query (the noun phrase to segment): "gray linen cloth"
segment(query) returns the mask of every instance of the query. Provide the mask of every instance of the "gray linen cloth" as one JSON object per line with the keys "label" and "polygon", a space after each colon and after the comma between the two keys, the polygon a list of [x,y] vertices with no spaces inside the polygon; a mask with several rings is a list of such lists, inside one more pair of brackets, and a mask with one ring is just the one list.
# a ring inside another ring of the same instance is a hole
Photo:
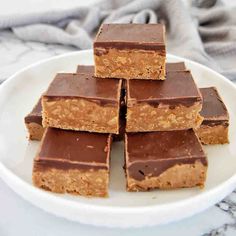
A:
{"label": "gray linen cloth", "polygon": [[64,10],[55,10],[42,13],[10,15],[11,16],[0,16],[0,30],[9,29],[18,37],[27,41],[36,41],[46,43],[56,43],[66,45],[71,45],[79,49],[87,49],[92,47],[93,38],[101,23],[152,23],[161,22],[166,25],[167,33],[167,46],[168,52],[194,60],[210,67],[225,75],[232,80],[236,80],[236,8],[224,6],[220,0],[192,0],[191,4],[188,8],[181,0],[103,0],[90,7],[81,7]]}

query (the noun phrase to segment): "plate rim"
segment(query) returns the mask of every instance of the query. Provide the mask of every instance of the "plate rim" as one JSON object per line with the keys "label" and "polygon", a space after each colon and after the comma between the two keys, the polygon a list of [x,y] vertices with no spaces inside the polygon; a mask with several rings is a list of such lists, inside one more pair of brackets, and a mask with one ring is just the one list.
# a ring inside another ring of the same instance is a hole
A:
{"label": "plate rim", "polygon": [[[199,212],[211,206],[222,199],[228,194],[233,191],[236,186],[236,173],[228,179],[222,183],[205,192],[204,191],[200,194],[184,199],[179,200],[169,203],[165,203],[157,205],[153,204],[148,206],[103,206],[82,202],[74,202],[69,199],[61,198],[60,196],[54,195],[50,193],[37,188],[30,183],[25,181],[17,175],[0,161],[0,176],[3,181],[12,189],[11,184],[8,182],[14,181],[18,186],[20,185],[29,192],[43,199],[47,198],[49,201],[53,201],[60,205],[74,207],[81,210],[85,209],[100,213],[125,214],[142,213],[146,212],[153,213],[157,211],[161,211],[172,208],[178,208],[184,205],[192,204],[200,201],[221,192],[224,188],[224,194],[219,194],[211,204],[206,204],[207,206],[201,208]],[[50,61],[57,60],[61,58],[73,56],[77,54],[84,53],[91,53],[91,49],[89,50],[84,50],[72,52],[67,53],[41,60],[35,63],[33,63],[23,68],[16,72],[12,75],[4,82],[0,86],[0,99],[5,97],[3,90],[10,84],[14,83],[18,76],[29,69],[33,68]],[[167,54],[167,58],[172,59],[176,61],[184,61],[193,65],[209,71],[213,75],[215,75],[228,84],[236,90],[236,86],[233,82],[226,78],[222,75],[206,66],[188,59],[170,54]],[[12,190],[24,198],[19,192],[19,191]],[[29,201],[33,203],[33,202],[26,198]],[[195,211],[193,214],[197,213]]]}

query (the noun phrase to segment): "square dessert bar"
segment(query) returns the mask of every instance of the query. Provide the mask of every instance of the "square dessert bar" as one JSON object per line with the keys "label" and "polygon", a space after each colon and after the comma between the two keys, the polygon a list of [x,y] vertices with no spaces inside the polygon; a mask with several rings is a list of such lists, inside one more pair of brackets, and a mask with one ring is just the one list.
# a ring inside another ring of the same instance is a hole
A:
{"label": "square dessert bar", "polygon": [[95,76],[105,78],[110,78],[137,79],[142,79],[165,80],[165,62],[166,58],[165,37],[165,27],[161,24],[103,24],[100,29],[95,39],[94,44]]}
{"label": "square dessert bar", "polygon": [[53,80],[45,94],[42,96],[43,116],[43,127],[53,127],[57,128],[84,131],[103,133],[110,133],[119,134],[119,114],[120,106],[121,80],[117,79],[96,79],[92,74],[86,73],[84,74],[62,73],[56,75],[55,79]]}
{"label": "square dessert bar", "polygon": [[165,81],[127,80],[127,99],[126,132],[164,131],[188,129],[199,127],[202,121],[202,118],[199,114],[202,108],[202,97],[189,71],[167,72],[167,78]]}
{"label": "square dessert bar", "polygon": [[201,125],[197,130],[196,128],[196,132],[199,138],[203,144],[220,144],[229,143],[228,134],[229,119],[229,115],[227,109],[215,87],[209,87],[207,88],[200,88],[200,91],[202,95],[203,99],[203,107],[201,112],[200,113],[201,115],[204,119]]}
{"label": "square dessert bar", "polygon": [[206,156],[197,137],[192,129],[188,130],[152,132],[148,133],[130,133],[125,135],[125,165],[127,181],[127,191],[145,191],[156,188],[161,189],[170,189],[199,186],[203,187],[205,182],[208,163],[207,162]]}
{"label": "square dessert bar", "polygon": [[68,193],[86,196],[93,196],[104,197],[108,195],[109,171],[109,163],[111,144],[112,140],[110,134],[100,134],[63,130],[52,128],[47,128],[43,137],[41,145],[37,155],[34,160],[33,172],[32,177],[34,185],[40,188],[50,191],[60,193]]}
{"label": "square dessert bar", "polygon": [[29,135],[29,139],[32,140],[41,140],[42,137],[44,132],[44,129],[42,125],[42,113],[41,98],[40,98],[37,103],[29,114],[24,118],[25,124],[27,128]]}
{"label": "square dessert bar", "polygon": [[172,63],[166,63],[166,70],[167,72],[176,71],[184,71],[186,70],[185,63],[183,62],[174,62]]}

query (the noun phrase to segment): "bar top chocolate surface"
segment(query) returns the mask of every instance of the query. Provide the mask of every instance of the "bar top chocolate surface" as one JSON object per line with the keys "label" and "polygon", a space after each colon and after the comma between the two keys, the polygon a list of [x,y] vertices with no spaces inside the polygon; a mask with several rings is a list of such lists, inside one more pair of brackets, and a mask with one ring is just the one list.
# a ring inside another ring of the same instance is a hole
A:
{"label": "bar top chocolate surface", "polygon": [[32,110],[25,118],[25,123],[36,123],[41,125],[42,123],[42,111],[41,98],[40,98],[37,103]]}
{"label": "bar top chocolate surface", "polygon": [[170,131],[155,132],[143,133],[133,133],[126,134],[125,143],[126,141],[126,166],[129,170],[129,174],[136,179],[142,179],[146,176],[151,174],[155,176],[159,175],[167,169],[175,165],[186,164],[192,164],[196,161],[200,161],[203,165],[207,165],[207,160],[205,154],[199,141],[193,130],[182,130],[180,131]]}
{"label": "bar top chocolate surface", "polygon": [[172,63],[166,63],[166,70],[167,72],[176,71],[184,71],[186,70],[185,63],[183,62],[174,62]]}
{"label": "bar top chocolate surface", "polygon": [[56,75],[55,79],[53,80],[45,94],[42,96],[51,97],[73,97],[86,98],[94,101],[99,100],[106,102],[118,103],[120,98],[120,94],[121,80],[115,79],[101,79],[93,77],[93,75],[89,73],[84,74],[82,73],[61,73]]}
{"label": "bar top chocolate surface", "polygon": [[[160,47],[165,48],[165,30],[163,24],[103,24],[100,29],[95,39],[94,46],[116,46],[120,48],[138,47],[142,47],[142,45],[160,48]],[[148,49],[149,48],[143,48]]]}
{"label": "bar top chocolate surface", "polygon": [[136,161],[157,160],[164,159],[193,158],[191,157],[206,157],[199,142],[193,130],[170,131],[151,132],[145,133],[131,133],[127,134],[128,147],[129,159],[131,162]]}
{"label": "bar top chocolate surface", "polygon": [[89,73],[94,74],[94,66],[92,65],[78,65],[77,68],[76,73]]}
{"label": "bar top chocolate surface", "polygon": [[171,72],[167,73],[167,77],[165,81],[138,80],[133,79],[127,81],[128,104],[129,106],[129,102],[136,102],[159,103],[170,103],[174,104],[185,103],[187,105],[197,101],[202,101],[201,95],[194,81],[190,72],[188,71],[177,71],[175,72]]}
{"label": "bar top chocolate surface", "polygon": [[228,120],[228,114],[227,109],[215,87],[209,87],[207,88],[200,88],[200,91],[202,95],[203,99],[203,107],[200,113],[204,118],[206,120],[215,120],[217,119]]}
{"label": "bar top chocolate surface", "polygon": [[40,150],[35,160],[39,162],[47,163],[51,163],[60,164],[63,168],[63,163],[72,165],[75,164],[85,166],[87,165],[92,166],[104,166],[108,167],[109,160],[109,156],[111,141],[111,134],[98,134],[94,133],[82,132],[70,131],[52,128],[48,128],[45,132]]}

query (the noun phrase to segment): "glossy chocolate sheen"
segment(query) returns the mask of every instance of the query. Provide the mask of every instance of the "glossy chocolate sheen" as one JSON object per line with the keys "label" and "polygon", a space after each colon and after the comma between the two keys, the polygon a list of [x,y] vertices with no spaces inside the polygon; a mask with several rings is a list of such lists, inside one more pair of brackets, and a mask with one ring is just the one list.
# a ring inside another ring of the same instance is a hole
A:
{"label": "glossy chocolate sheen", "polygon": [[101,79],[94,77],[89,73],[59,73],[52,82],[43,97],[52,98],[57,99],[62,97],[69,98],[80,98],[87,99],[91,101],[103,104],[118,104],[120,99],[120,94],[121,80],[117,79]]}
{"label": "glossy chocolate sheen", "polygon": [[100,29],[95,39],[94,44],[94,48],[99,47],[109,48],[128,49],[134,49],[155,50],[159,49],[165,51],[165,30],[163,24],[103,24]]}
{"label": "glossy chocolate sheen", "polygon": [[186,70],[185,63],[183,62],[177,62],[175,63],[166,63],[166,70],[167,72],[176,71],[184,71]]}
{"label": "glossy chocolate sheen", "polygon": [[94,74],[94,66],[92,65],[79,65],[78,64],[76,73],[89,73]]}
{"label": "glossy chocolate sheen", "polygon": [[194,81],[190,72],[188,71],[177,71],[173,72],[168,72],[166,80],[162,81],[144,80],[137,80],[133,79],[131,80],[127,80],[127,87],[128,103],[128,107],[130,104],[144,102],[154,106],[159,104],[176,105],[180,104],[186,106],[190,106],[197,102],[202,101],[201,95]]}
{"label": "glossy chocolate sheen", "polygon": [[64,169],[77,168],[93,168],[98,169],[102,168],[108,169],[111,144],[111,134],[101,134],[84,132],[70,131],[52,128],[48,128],[45,132],[42,142],[41,147],[36,158],[35,157],[35,162],[42,165],[46,168],[46,167]]}
{"label": "glossy chocolate sheen", "polygon": [[25,117],[25,123],[36,123],[40,125],[42,125],[42,111],[41,98],[40,98],[37,103],[34,107],[32,111]]}
{"label": "glossy chocolate sheen", "polygon": [[227,109],[215,87],[210,87],[206,88],[200,88],[200,91],[202,95],[203,99],[203,105],[202,109],[200,113],[204,118],[204,121],[207,122],[207,120],[228,120],[228,114]]}
{"label": "glossy chocolate sheen", "polygon": [[164,131],[160,132],[138,133],[134,133],[126,134],[126,168],[128,168],[128,172],[130,177],[138,180],[143,180],[147,176],[158,176],[169,168],[170,168],[176,165],[187,164],[193,164],[197,161],[200,161],[203,165],[207,166],[207,160],[205,154],[199,141],[193,130],[182,130],[180,131]]}

